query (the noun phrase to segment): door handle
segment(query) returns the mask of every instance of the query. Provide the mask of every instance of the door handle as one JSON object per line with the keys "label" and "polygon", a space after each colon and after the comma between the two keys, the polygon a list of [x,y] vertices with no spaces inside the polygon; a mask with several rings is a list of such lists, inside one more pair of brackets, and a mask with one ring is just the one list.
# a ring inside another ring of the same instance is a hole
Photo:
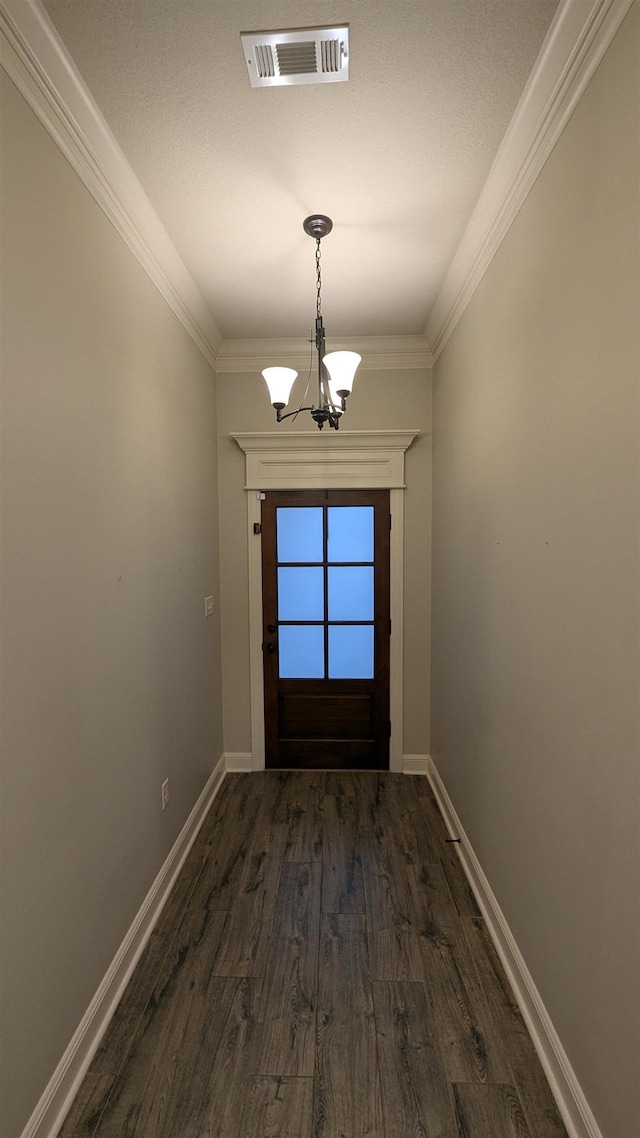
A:
{"label": "door handle", "polygon": [[270,643],[263,645],[263,649],[267,648],[266,649],[268,653],[274,654],[277,650],[277,645],[274,643]]}

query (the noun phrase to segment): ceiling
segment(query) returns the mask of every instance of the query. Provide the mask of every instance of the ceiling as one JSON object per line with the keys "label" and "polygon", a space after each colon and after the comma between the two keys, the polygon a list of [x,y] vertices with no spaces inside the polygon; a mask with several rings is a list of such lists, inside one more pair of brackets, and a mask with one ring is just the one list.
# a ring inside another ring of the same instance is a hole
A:
{"label": "ceiling", "polygon": [[[307,214],[319,212],[332,216],[335,230],[322,242],[323,314],[330,337],[423,335],[430,313],[557,8],[557,0],[314,0],[43,0],[45,8],[166,229],[226,340],[308,335],[315,315],[315,248],[301,226]],[[239,32],[307,27],[344,22],[350,25],[350,79],[345,83],[253,89],[250,85]]]}

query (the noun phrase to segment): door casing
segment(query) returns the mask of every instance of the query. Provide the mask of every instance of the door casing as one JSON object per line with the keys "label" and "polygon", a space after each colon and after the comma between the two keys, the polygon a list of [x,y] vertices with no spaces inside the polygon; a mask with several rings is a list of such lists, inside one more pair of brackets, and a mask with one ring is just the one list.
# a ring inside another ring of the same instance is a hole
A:
{"label": "door casing", "polygon": [[419,432],[414,430],[341,432],[282,432],[232,434],[234,439],[246,455],[247,526],[249,585],[249,612],[252,750],[248,769],[261,770],[265,769],[264,692],[262,637],[262,565],[260,536],[254,532],[261,519],[261,492],[272,489],[389,489],[392,524],[390,547],[390,607],[392,626],[390,646],[390,771],[403,771],[403,526],[404,454]]}

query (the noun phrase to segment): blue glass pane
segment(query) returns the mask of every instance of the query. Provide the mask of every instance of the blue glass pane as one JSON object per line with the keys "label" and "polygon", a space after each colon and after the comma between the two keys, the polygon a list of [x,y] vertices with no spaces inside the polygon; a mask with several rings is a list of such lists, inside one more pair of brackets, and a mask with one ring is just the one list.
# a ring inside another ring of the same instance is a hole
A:
{"label": "blue glass pane", "polygon": [[277,545],[277,561],[282,562],[323,562],[323,507],[288,507],[276,509]]}
{"label": "blue glass pane", "polygon": [[358,561],[374,562],[374,509],[371,505],[362,507],[328,507],[328,562]]}
{"label": "blue glass pane", "polygon": [[328,567],[328,614],[330,620],[351,621],[374,620],[374,573],[373,566],[357,567]]}
{"label": "blue glass pane", "polygon": [[287,568],[279,567],[278,572],[278,620],[283,621],[312,621],[324,619],[324,572],[322,568]]}
{"label": "blue glass pane", "polygon": [[374,675],[374,626],[334,626],[329,628],[329,679],[372,679]]}
{"label": "blue glass pane", "polygon": [[279,630],[279,678],[324,678],[324,631],[322,626],[303,626],[281,626]]}

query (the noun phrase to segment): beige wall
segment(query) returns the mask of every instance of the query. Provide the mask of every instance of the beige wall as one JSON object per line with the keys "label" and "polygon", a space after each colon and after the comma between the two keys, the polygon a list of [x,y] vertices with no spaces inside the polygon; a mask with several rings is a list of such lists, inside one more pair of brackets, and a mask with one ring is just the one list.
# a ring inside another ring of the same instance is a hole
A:
{"label": "beige wall", "polygon": [[[388,428],[416,429],[422,432],[406,453],[404,619],[404,754],[427,754],[429,734],[429,661],[431,404],[430,373],[425,370],[397,370],[392,372],[368,371],[358,374],[343,427],[350,430],[370,430]],[[255,374],[218,374],[219,463],[222,619],[224,672],[223,683],[225,746],[226,753],[247,753],[251,752],[247,548],[247,517],[245,483],[245,456],[230,435],[246,431],[304,431],[313,426],[309,414],[300,417],[292,427],[291,422],[277,426],[264,381],[258,368]],[[299,376],[292,393],[291,406],[302,399],[305,384]]]}
{"label": "beige wall", "polygon": [[[206,361],[2,71],[3,335],[2,562],[2,834],[3,1036],[2,1135],[18,1135],[45,1087],[222,749],[218,618],[203,620],[203,598],[212,592],[218,601],[214,376]],[[171,780],[171,801],[165,813],[160,810],[160,782]]]}
{"label": "beige wall", "polygon": [[639,189],[638,176],[638,5],[629,14],[437,365],[434,392],[434,512],[432,750],[435,761],[515,936],[605,1138],[638,1138],[638,867],[639,744],[638,625],[638,283]]}

